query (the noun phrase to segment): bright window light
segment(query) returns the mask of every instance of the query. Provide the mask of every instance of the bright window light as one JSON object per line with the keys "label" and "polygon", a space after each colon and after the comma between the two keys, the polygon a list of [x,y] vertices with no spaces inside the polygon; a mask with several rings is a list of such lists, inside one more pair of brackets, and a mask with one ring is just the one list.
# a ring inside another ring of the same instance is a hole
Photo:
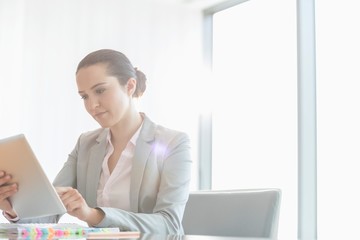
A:
{"label": "bright window light", "polygon": [[279,239],[293,238],[297,236],[297,88],[296,51],[296,2],[287,0],[250,0],[229,9],[216,13],[213,20],[214,27],[213,32],[213,65],[214,77],[212,98],[213,104],[212,189],[255,188],[280,188],[282,192],[281,211],[279,227]]}
{"label": "bright window light", "polygon": [[360,33],[357,29],[360,21],[359,7],[356,1],[346,0],[340,2],[332,0],[318,0],[316,4],[317,76],[318,150],[318,238],[323,239],[339,239],[354,238],[358,233],[358,223],[357,216],[360,211],[359,172],[359,164],[360,154],[359,150],[360,142],[360,81],[359,63],[360,49]]}

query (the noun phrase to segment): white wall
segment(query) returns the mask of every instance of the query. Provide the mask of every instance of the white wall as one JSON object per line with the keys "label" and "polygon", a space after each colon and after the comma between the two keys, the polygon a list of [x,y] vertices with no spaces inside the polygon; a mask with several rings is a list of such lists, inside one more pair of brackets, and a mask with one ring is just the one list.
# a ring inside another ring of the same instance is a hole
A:
{"label": "white wall", "polygon": [[[193,154],[196,159],[198,112],[198,102],[201,98],[198,81],[202,76],[202,18],[201,11],[186,5],[148,1],[118,0],[97,1],[91,0],[63,0],[59,1],[39,0],[26,1],[16,0],[9,1],[0,0],[0,125],[0,139],[20,133],[25,133],[51,181],[74,146],[80,133],[98,127],[97,123],[87,114],[77,93],[74,74],[77,64],[87,53],[102,48],[112,48],[124,52],[132,62],[148,75],[148,88],[139,105],[140,110],[144,111],[155,121],[166,126],[189,132],[194,145]],[[192,185],[196,184],[195,178]]]}

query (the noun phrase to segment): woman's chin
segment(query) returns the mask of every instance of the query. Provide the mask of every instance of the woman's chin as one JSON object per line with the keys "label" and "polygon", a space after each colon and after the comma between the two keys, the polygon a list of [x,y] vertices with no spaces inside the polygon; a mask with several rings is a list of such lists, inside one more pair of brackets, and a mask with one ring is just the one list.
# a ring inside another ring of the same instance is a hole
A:
{"label": "woman's chin", "polygon": [[109,128],[110,127],[109,124],[104,122],[105,121],[100,121],[96,119],[95,119],[102,128]]}

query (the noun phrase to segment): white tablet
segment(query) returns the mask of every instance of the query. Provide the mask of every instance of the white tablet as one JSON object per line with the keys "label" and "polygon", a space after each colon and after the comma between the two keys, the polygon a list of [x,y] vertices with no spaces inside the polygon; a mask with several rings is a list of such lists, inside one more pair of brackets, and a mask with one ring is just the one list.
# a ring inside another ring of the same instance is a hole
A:
{"label": "white tablet", "polygon": [[18,185],[18,191],[10,200],[14,208],[20,219],[47,216],[66,213],[66,209],[60,199],[53,186],[49,180],[33,152],[23,133],[15,136],[0,140],[0,169],[12,175],[13,179]]}

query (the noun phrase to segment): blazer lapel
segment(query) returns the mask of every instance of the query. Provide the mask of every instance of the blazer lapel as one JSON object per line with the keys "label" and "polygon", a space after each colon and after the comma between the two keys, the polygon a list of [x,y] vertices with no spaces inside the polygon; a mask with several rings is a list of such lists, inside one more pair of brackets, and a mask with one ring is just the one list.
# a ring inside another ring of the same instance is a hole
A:
{"label": "blazer lapel", "polygon": [[96,142],[92,148],[90,150],[90,154],[88,166],[89,166],[87,173],[86,194],[86,196],[87,202],[90,207],[94,207],[97,206],[97,189],[100,178],[102,167],[103,160],[105,156],[106,150],[106,139],[108,133],[108,129],[106,129],[106,130],[102,132],[96,140]]}
{"label": "blazer lapel", "polygon": [[152,150],[152,142],[155,136],[155,131],[156,125],[144,115],[144,120],[142,128],[138,139],[136,143],[135,151],[134,155],[131,175],[130,192],[130,200],[131,210],[134,212],[138,212],[138,205],[140,188],[142,183],[144,173],[146,164],[148,157]]}

